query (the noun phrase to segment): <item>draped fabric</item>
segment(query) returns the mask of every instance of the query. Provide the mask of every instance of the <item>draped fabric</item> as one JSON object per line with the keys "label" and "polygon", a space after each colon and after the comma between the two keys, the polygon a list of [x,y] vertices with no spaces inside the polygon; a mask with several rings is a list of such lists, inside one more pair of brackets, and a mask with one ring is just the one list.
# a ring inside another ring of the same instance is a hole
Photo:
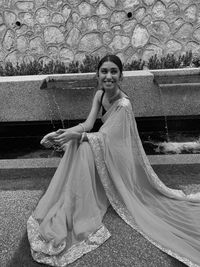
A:
{"label": "draped fabric", "polygon": [[110,203],[118,214],[126,223],[139,232],[153,244],[165,252],[190,266],[200,266],[200,193],[186,195],[183,191],[172,189],[164,185],[152,168],[143,149],[135,121],[130,101],[126,97],[116,101],[102,118],[103,124],[99,131],[95,133],[87,133],[88,141],[81,144],[73,140],[66,145],[65,153],[46,192],[39,202],[35,210],[27,222],[27,230],[33,258],[37,261],[54,266],[65,266],[104,243],[110,236],[109,230],[103,225],[102,220]]}

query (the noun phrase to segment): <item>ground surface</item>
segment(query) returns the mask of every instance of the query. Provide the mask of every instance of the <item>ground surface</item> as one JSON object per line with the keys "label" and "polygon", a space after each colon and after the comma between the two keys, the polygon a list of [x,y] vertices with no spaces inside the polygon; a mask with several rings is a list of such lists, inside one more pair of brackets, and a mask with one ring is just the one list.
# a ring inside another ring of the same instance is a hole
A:
{"label": "ground surface", "polygon": [[[54,169],[40,168],[42,169],[22,169],[0,170],[0,262],[0,267],[41,267],[46,265],[35,263],[31,257],[29,244],[27,239],[26,228],[26,222],[41,196],[46,189],[54,172]],[[123,222],[111,207],[109,209],[104,219],[104,223],[111,233],[112,237],[97,249],[89,253],[70,265],[70,267],[121,267],[125,266],[136,267],[182,267],[186,266],[175,259],[162,252],[150,243],[143,237]],[[165,165],[161,166],[154,166],[156,171],[164,182],[169,186],[176,188],[182,188],[187,192],[196,191],[200,191],[200,167],[197,165]]]}

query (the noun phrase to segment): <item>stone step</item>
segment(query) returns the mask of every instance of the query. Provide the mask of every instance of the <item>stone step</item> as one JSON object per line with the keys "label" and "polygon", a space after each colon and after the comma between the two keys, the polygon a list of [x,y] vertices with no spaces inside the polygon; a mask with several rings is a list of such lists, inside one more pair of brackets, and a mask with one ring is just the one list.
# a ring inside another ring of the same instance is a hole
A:
{"label": "stone step", "polygon": [[[45,158],[13,159],[4,159],[0,160],[0,170],[7,169],[38,169],[57,168],[61,159],[60,157],[53,157],[51,158]],[[149,162],[153,165],[171,165],[171,164],[175,165],[184,164],[188,165],[195,164],[199,164],[200,162],[200,154],[171,154],[169,155],[148,155]]]}

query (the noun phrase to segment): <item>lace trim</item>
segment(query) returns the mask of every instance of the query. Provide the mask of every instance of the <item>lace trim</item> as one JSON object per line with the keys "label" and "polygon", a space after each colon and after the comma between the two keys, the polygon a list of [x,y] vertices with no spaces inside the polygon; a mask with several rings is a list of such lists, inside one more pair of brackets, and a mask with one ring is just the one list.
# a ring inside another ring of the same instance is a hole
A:
{"label": "lace trim", "polygon": [[117,192],[110,179],[109,178],[108,172],[106,166],[103,155],[103,136],[99,133],[94,133],[96,134],[89,133],[91,134],[87,134],[89,142],[92,148],[93,154],[94,152],[95,161],[100,178],[106,192],[106,194],[112,206],[121,218],[129,225],[134,229],[144,236],[144,237],[154,245],[164,252],[173,257],[177,259],[185,264],[190,267],[198,267],[200,266],[192,262],[188,259],[179,255],[173,251],[167,248],[156,242],[143,232],[136,223],[135,219],[131,215],[127,209],[125,205],[120,199]]}
{"label": "lace trim", "polygon": [[52,266],[56,266],[63,267],[73,262],[85,254],[97,248],[108,239],[111,235],[105,226],[102,224],[100,228],[96,232],[92,233],[83,241],[79,243],[74,245],[68,249],[66,247],[66,239],[57,247],[53,246],[52,242],[47,242],[40,237],[39,228],[39,224],[37,220],[32,216],[30,216],[27,222],[27,229],[28,237],[31,247],[31,253],[34,260],[38,262],[48,264]]}

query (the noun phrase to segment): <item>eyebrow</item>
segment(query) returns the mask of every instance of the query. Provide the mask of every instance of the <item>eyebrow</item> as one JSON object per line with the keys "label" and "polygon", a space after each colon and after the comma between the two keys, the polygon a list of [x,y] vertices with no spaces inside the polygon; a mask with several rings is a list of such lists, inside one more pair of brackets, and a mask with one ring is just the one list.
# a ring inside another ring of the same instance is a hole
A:
{"label": "eyebrow", "polygon": [[[114,67],[110,68],[111,71],[112,70],[118,70],[118,68],[117,67]],[[109,69],[109,68],[103,67],[105,68],[101,68],[101,70],[105,70]]]}

